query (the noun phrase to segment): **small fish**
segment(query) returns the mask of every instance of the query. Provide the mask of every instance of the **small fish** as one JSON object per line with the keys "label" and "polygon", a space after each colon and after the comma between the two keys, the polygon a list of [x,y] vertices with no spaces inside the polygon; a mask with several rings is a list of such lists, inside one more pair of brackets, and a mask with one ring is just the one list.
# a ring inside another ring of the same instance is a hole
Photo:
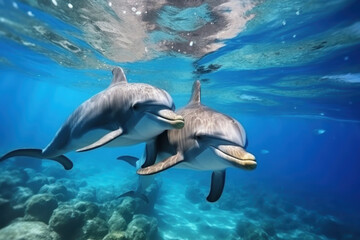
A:
{"label": "small fish", "polygon": [[315,134],[320,135],[324,134],[326,131],[325,129],[315,129],[313,130]]}
{"label": "small fish", "polygon": [[270,151],[266,149],[262,149],[261,152],[261,154],[268,154],[269,152]]}

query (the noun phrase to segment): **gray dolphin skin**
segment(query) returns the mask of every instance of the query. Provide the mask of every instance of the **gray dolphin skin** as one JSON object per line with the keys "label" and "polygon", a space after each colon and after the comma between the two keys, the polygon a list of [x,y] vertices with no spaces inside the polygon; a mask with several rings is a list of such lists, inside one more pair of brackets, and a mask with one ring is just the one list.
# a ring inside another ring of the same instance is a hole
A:
{"label": "gray dolphin skin", "polygon": [[175,130],[168,130],[158,136],[155,141],[149,142],[146,146],[146,158],[144,163],[137,173],[141,175],[149,175],[158,173],[172,167],[204,171],[213,171],[212,176],[210,193],[206,199],[210,202],[216,202],[221,196],[225,182],[225,168],[232,167],[248,170],[256,169],[257,164],[254,155],[245,151],[246,139],[246,134],[244,129],[240,123],[234,119],[226,115],[211,109],[201,104],[200,99],[200,81],[194,81],[192,96],[187,106],[176,113],[184,117],[185,123],[184,128]]}
{"label": "gray dolphin skin", "polygon": [[66,170],[71,169],[73,165],[71,161],[62,154],[75,150],[79,152],[86,151],[103,146],[109,147],[114,146],[123,146],[132,145],[153,140],[159,134],[168,129],[178,129],[184,126],[184,118],[174,112],[175,107],[172,98],[166,91],[147,84],[139,83],[128,83],[126,77],[122,68],[117,67],[112,70],[113,78],[109,87],[101,92],[95,95],[83,103],[70,115],[66,121],[58,131],[52,141],[43,150],[39,149],[20,149],[9,152],[0,158],[0,161],[13,157],[20,156],[25,156],[43,159],[48,159],[56,161],[63,165]]}

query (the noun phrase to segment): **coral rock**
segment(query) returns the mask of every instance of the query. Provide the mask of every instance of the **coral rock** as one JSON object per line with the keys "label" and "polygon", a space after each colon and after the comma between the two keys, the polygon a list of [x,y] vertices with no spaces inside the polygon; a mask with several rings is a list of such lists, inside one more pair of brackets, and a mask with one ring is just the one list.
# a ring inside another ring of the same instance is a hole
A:
{"label": "coral rock", "polygon": [[9,170],[1,172],[0,181],[0,193],[1,197],[8,199],[12,196],[15,187],[22,185],[26,182],[28,178],[28,174],[23,170]]}
{"label": "coral rock", "polygon": [[146,215],[139,214],[134,216],[132,221],[129,224],[126,231],[128,239],[144,240],[148,240],[156,238],[158,230],[158,224],[156,219],[151,217],[146,216]]}
{"label": "coral rock", "polygon": [[102,239],[107,233],[108,235],[108,226],[106,222],[102,219],[97,217],[96,218],[86,221],[86,222],[82,229],[83,233],[83,238],[86,239]]}
{"label": "coral rock", "polygon": [[127,222],[126,221],[123,217],[119,212],[115,211],[112,215],[108,222],[110,227],[110,232],[118,231],[122,231],[126,230],[127,226]]}
{"label": "coral rock", "polygon": [[112,232],[108,234],[102,239],[105,240],[131,240],[127,238],[125,232]]}
{"label": "coral rock", "polygon": [[74,197],[75,195],[64,186],[65,185],[59,184],[50,184],[52,185],[46,184],[40,188],[39,193],[48,193],[53,195],[60,201],[67,201]]}
{"label": "coral rock", "polygon": [[134,213],[135,215],[136,206],[136,202],[134,199],[130,197],[126,197],[121,203],[117,209],[117,210],[123,217],[126,221],[128,223],[130,222],[133,217]]}
{"label": "coral rock", "polygon": [[53,212],[49,222],[50,227],[56,231],[58,233],[64,238],[68,239],[70,237],[74,237],[79,233],[81,229],[84,224],[84,218],[83,214],[79,211],[71,207],[67,206],[63,206],[58,208]]}
{"label": "coral rock", "polygon": [[38,175],[29,180],[26,185],[35,193],[37,193],[43,185],[48,184],[48,180],[45,176],[39,175]]}
{"label": "coral rock", "polygon": [[0,220],[0,228],[5,226],[9,223],[14,219],[19,216],[18,212],[14,210],[10,204],[10,201],[5,199],[0,198],[0,211],[1,215]]}
{"label": "coral rock", "polygon": [[55,209],[57,208],[58,204],[54,196],[49,194],[39,194],[32,196],[27,202],[26,211],[25,209],[26,216],[24,216],[28,219],[41,221],[47,223],[48,223],[50,217]]}
{"label": "coral rock", "polygon": [[32,190],[30,188],[24,187],[16,187],[14,190],[14,195],[13,193],[12,198],[11,200],[14,205],[22,204],[26,203],[26,202],[33,194]]}
{"label": "coral rock", "polygon": [[77,199],[84,201],[96,202],[97,201],[96,194],[96,190],[92,188],[88,188],[84,189],[81,189],[83,190],[79,192],[77,196]]}
{"label": "coral rock", "polygon": [[0,230],[0,239],[7,240],[59,240],[60,238],[58,234],[50,230],[47,225],[42,222],[36,222],[16,222]]}
{"label": "coral rock", "polygon": [[95,217],[96,217],[99,212],[99,207],[94,203],[90,202],[80,201],[75,204],[75,208],[83,214],[85,220],[89,220]]}

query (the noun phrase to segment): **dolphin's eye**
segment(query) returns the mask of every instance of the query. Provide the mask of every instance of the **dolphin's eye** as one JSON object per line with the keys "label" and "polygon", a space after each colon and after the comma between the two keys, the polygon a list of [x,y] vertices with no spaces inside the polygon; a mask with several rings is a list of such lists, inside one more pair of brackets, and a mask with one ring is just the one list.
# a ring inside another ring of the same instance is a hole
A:
{"label": "dolphin's eye", "polygon": [[201,140],[201,136],[199,135],[194,135],[194,139],[197,140]]}
{"label": "dolphin's eye", "polygon": [[139,107],[139,103],[136,103],[132,106],[133,110],[138,110],[140,106]]}

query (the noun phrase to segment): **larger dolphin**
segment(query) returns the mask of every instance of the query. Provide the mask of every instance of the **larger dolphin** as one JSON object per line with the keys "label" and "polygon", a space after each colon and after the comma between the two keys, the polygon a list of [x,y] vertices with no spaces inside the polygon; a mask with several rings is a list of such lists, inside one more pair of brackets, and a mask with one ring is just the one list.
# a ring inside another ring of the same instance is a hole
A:
{"label": "larger dolphin", "polygon": [[43,149],[20,149],[9,152],[0,158],[0,162],[10,157],[21,156],[26,156],[38,158],[55,160],[63,165],[65,169],[72,169],[72,162],[62,154],[72,151],[85,151],[97,148],[103,146],[125,146],[150,141],[165,130],[170,129],[178,129],[184,126],[184,118],[174,112],[174,104],[172,98],[166,91],[147,84],[137,83],[128,83],[122,68],[117,67],[112,70],[113,76],[112,82],[109,87],[81,104],[68,118],[56,134],[52,141]]}
{"label": "larger dolphin", "polygon": [[[245,151],[246,139],[246,134],[244,129],[240,123],[232,118],[219,112],[213,110],[201,104],[200,97],[200,81],[194,81],[192,96],[187,106],[176,113],[184,117],[185,123],[184,128],[176,130],[168,130],[158,136],[155,141],[149,142],[146,146],[146,159],[141,169],[136,172],[141,175],[151,175],[165,170],[172,167],[204,171],[212,170],[211,188],[207,201],[214,202],[218,200],[222,194],[225,182],[225,169],[229,167],[239,168],[249,170],[255,169],[257,165],[255,158],[252,154]],[[123,160],[127,160],[123,156]]]}

